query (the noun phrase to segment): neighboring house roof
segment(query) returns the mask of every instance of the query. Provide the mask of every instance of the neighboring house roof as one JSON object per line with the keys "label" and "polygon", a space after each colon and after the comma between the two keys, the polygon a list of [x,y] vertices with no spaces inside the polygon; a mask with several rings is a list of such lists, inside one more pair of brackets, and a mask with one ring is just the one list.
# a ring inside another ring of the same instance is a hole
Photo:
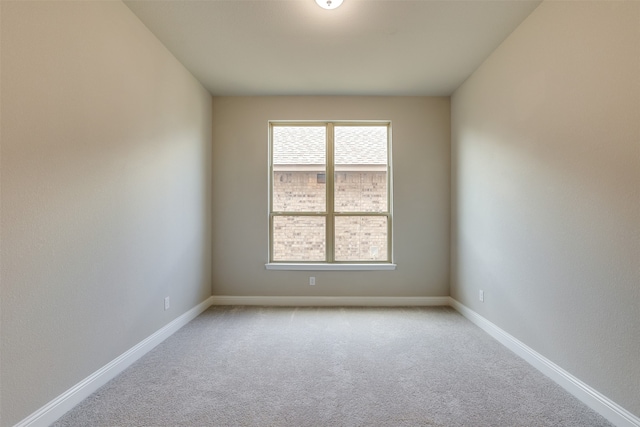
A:
{"label": "neighboring house roof", "polygon": [[[385,165],[387,161],[387,126],[335,126],[335,164],[344,165]],[[316,126],[273,126],[273,151],[274,165],[317,165],[325,163],[325,128]]]}

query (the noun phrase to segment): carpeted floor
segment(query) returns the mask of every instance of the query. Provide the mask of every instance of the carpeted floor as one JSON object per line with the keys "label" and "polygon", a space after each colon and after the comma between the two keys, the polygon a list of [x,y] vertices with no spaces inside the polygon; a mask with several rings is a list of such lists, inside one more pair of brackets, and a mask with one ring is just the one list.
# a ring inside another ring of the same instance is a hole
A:
{"label": "carpeted floor", "polygon": [[194,320],[60,419],[54,426],[415,426],[611,426],[608,422],[449,307],[405,308],[321,308],[213,307]]}

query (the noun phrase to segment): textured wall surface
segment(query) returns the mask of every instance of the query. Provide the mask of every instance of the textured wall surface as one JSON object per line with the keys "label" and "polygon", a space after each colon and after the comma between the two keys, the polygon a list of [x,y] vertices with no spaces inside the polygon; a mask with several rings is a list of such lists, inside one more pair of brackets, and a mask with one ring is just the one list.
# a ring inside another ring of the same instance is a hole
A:
{"label": "textured wall surface", "polygon": [[[640,6],[638,2],[543,2],[452,97],[452,296],[636,415],[640,414],[640,223]],[[485,303],[478,302],[478,290],[485,291]]]}
{"label": "textured wall surface", "polygon": [[[213,295],[262,296],[443,296],[449,293],[449,195],[450,129],[449,98],[405,97],[214,97],[213,195],[214,199],[213,230]],[[331,271],[317,272],[264,270],[268,255],[268,120],[391,120],[394,194],[394,254],[398,268],[394,271]],[[309,275],[316,276],[316,286],[308,286]]]}
{"label": "textured wall surface", "polygon": [[[210,295],[211,151],[211,97],[121,2],[44,2],[2,1],[1,140],[1,351],[1,426],[14,425]],[[163,297],[171,296],[171,309],[163,312]]]}

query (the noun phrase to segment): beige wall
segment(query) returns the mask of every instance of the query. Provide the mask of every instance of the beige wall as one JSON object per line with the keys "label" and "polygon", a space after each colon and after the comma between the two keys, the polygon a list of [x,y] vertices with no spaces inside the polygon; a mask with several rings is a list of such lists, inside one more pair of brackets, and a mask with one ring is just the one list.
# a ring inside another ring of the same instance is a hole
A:
{"label": "beige wall", "polygon": [[[449,98],[402,97],[214,97],[213,193],[214,197],[213,230],[213,295],[245,296],[448,296],[449,186]],[[392,120],[393,137],[394,195],[394,246],[397,271],[340,272],[268,271],[264,267],[267,260],[268,219],[267,214],[268,120]],[[317,286],[308,286],[308,278],[316,275]]]}
{"label": "beige wall", "polygon": [[[1,309],[0,426],[14,425],[210,295],[211,153],[211,97],[121,2],[49,2],[1,1],[1,109]],[[171,296],[171,309],[163,312],[163,297]]]}
{"label": "beige wall", "polygon": [[[452,96],[452,296],[636,415],[640,415],[640,285],[640,6],[638,2],[543,2]],[[478,289],[485,290],[485,303],[478,302]]]}

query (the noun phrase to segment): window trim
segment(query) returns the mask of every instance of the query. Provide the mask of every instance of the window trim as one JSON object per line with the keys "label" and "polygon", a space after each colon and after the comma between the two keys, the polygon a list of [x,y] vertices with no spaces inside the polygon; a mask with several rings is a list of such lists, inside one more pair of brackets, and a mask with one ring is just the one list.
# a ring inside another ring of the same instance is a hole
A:
{"label": "window trim", "polygon": [[366,263],[330,263],[326,262],[322,263],[316,263],[302,262],[298,263],[290,262],[280,262],[266,263],[264,267],[268,270],[279,270],[302,271],[370,271],[391,270],[395,270],[397,266],[395,263],[383,263],[376,261],[378,262]]}
{"label": "window trim", "polygon": [[[268,202],[267,206],[268,216],[268,233],[267,262],[264,267],[269,270],[395,270],[393,243],[393,199],[392,124],[390,120],[363,120],[353,121],[331,120],[290,121],[268,120]],[[386,167],[387,177],[387,212],[334,212],[334,186],[335,176],[334,153],[334,126],[387,126],[387,163]],[[273,152],[273,130],[275,126],[324,126],[326,130],[325,180],[326,179],[325,212],[274,212],[273,207],[273,184],[274,175]],[[284,216],[288,214],[295,216],[303,216],[308,215],[325,217],[326,261],[276,261],[272,260],[273,252],[273,217],[278,216]],[[335,225],[334,218],[338,216],[374,216],[387,218],[387,260],[382,260],[335,261]]]}

